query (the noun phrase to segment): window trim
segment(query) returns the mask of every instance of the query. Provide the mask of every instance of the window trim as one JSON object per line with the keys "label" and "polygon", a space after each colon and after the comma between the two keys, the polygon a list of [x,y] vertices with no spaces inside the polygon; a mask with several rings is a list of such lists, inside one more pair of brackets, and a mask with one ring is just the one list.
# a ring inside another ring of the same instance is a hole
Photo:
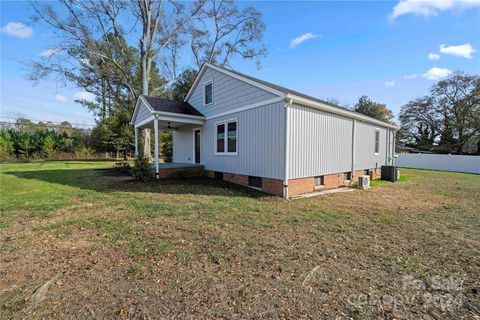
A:
{"label": "window trim", "polygon": [[[203,87],[203,106],[208,106],[212,104],[213,104],[213,79],[204,82]],[[211,102],[207,104],[206,101],[206,85],[207,87],[210,83],[212,86],[212,98]]]}
{"label": "window trim", "polygon": [[[379,128],[375,128],[374,131],[374,155],[380,155],[381,143],[381,130]],[[378,133],[378,153],[377,150],[377,141],[376,136],[377,138],[377,131]]]}
{"label": "window trim", "polygon": [[[239,138],[238,131],[239,127],[238,126],[238,119],[236,118],[220,121],[214,123],[214,154],[217,156],[237,156],[238,154],[238,136]],[[236,145],[236,152],[228,152],[228,124],[235,122],[236,124],[236,141],[235,139]],[[223,124],[225,125],[224,140],[224,152],[217,152],[217,127]]]}

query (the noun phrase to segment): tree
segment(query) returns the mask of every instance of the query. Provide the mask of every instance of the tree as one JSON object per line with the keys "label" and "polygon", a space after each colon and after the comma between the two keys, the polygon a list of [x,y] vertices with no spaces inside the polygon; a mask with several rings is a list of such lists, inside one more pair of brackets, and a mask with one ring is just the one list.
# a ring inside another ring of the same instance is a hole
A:
{"label": "tree", "polygon": [[361,113],[387,123],[393,124],[393,120],[394,116],[391,110],[387,108],[386,104],[377,103],[373,101],[366,96],[361,96],[358,101],[354,106],[354,111]]}
{"label": "tree", "polygon": [[411,143],[420,149],[446,153],[449,152],[462,153],[464,145],[468,142],[476,145],[480,139],[480,77],[457,71],[447,78],[440,81],[431,88],[430,95],[411,101],[402,107],[399,118],[405,142]]}
{"label": "tree", "polygon": [[198,73],[197,71],[190,69],[188,69],[183,72],[180,75],[177,79],[172,85],[170,89],[172,97],[172,99],[180,101],[184,100]]}
{"label": "tree", "polygon": [[12,137],[11,136],[9,132],[5,129],[0,129],[0,160],[7,160],[13,157],[14,150]]}
{"label": "tree", "polygon": [[48,135],[44,140],[43,143],[42,150],[44,154],[47,159],[51,159],[54,156],[55,152],[55,141],[52,135]]}
{"label": "tree", "polygon": [[[230,59],[236,56],[239,56],[244,59],[255,60],[258,67],[260,66],[260,58],[266,56],[267,50],[261,41],[266,27],[262,20],[262,14],[252,7],[247,7],[241,10],[236,5],[233,0],[211,0],[209,4],[203,7],[195,24],[191,25],[189,30],[190,36],[190,46],[196,63],[199,69],[204,62],[214,63],[223,66],[229,66]],[[214,27],[209,29],[209,24]]]}

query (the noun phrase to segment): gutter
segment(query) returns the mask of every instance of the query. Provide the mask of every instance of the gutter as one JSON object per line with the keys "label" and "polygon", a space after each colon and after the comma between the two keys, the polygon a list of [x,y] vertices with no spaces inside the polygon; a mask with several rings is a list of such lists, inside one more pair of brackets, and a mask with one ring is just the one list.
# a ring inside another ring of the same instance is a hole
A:
{"label": "gutter", "polygon": [[399,128],[379,120],[366,116],[362,114],[351,111],[345,110],[314,101],[304,98],[290,94],[286,94],[286,99],[290,99],[293,102],[306,106],[311,107],[331,113],[337,114],[346,117],[363,121],[369,123],[396,130],[400,129]]}

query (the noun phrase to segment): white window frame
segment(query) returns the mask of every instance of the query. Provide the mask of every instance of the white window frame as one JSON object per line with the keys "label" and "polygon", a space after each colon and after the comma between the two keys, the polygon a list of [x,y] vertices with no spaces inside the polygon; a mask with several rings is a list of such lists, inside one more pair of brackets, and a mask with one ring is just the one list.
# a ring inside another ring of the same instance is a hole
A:
{"label": "white window frame", "polygon": [[[212,104],[213,102],[213,80],[209,80],[203,84],[203,104],[204,106],[208,106]],[[211,102],[207,104],[206,101],[206,88],[210,83],[212,86],[212,97]]]}
{"label": "white window frame", "polygon": [[[215,122],[214,127],[214,154],[220,156],[224,155],[227,156],[237,156],[238,154],[238,136],[239,138],[238,132],[239,128],[238,124],[238,120],[237,118],[233,118],[233,119],[224,120],[224,121]],[[228,152],[228,124],[235,122],[236,124],[236,152]],[[217,127],[223,124],[225,129],[224,134],[224,152],[217,152],[217,134],[218,132]]]}
{"label": "white window frame", "polygon": [[[381,143],[381,130],[377,128],[375,128],[374,133],[374,154],[376,155],[380,155]],[[378,133],[378,153],[377,150],[377,141],[376,136],[377,138],[377,131]]]}

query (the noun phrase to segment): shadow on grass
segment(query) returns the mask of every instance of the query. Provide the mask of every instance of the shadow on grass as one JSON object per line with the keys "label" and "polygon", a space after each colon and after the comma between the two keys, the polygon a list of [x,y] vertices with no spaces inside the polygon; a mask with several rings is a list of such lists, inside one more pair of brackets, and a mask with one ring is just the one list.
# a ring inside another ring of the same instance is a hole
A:
{"label": "shadow on grass", "polygon": [[113,192],[132,192],[149,193],[182,194],[247,197],[256,198],[273,197],[259,191],[220,180],[204,178],[182,178],[159,180],[154,180],[142,182],[134,180],[132,177],[125,175],[110,175],[111,171],[106,170],[86,169],[55,169],[51,170],[25,171],[20,171],[2,172],[7,175],[12,175],[18,178],[32,180],[42,181],[71,187],[108,193]]}

